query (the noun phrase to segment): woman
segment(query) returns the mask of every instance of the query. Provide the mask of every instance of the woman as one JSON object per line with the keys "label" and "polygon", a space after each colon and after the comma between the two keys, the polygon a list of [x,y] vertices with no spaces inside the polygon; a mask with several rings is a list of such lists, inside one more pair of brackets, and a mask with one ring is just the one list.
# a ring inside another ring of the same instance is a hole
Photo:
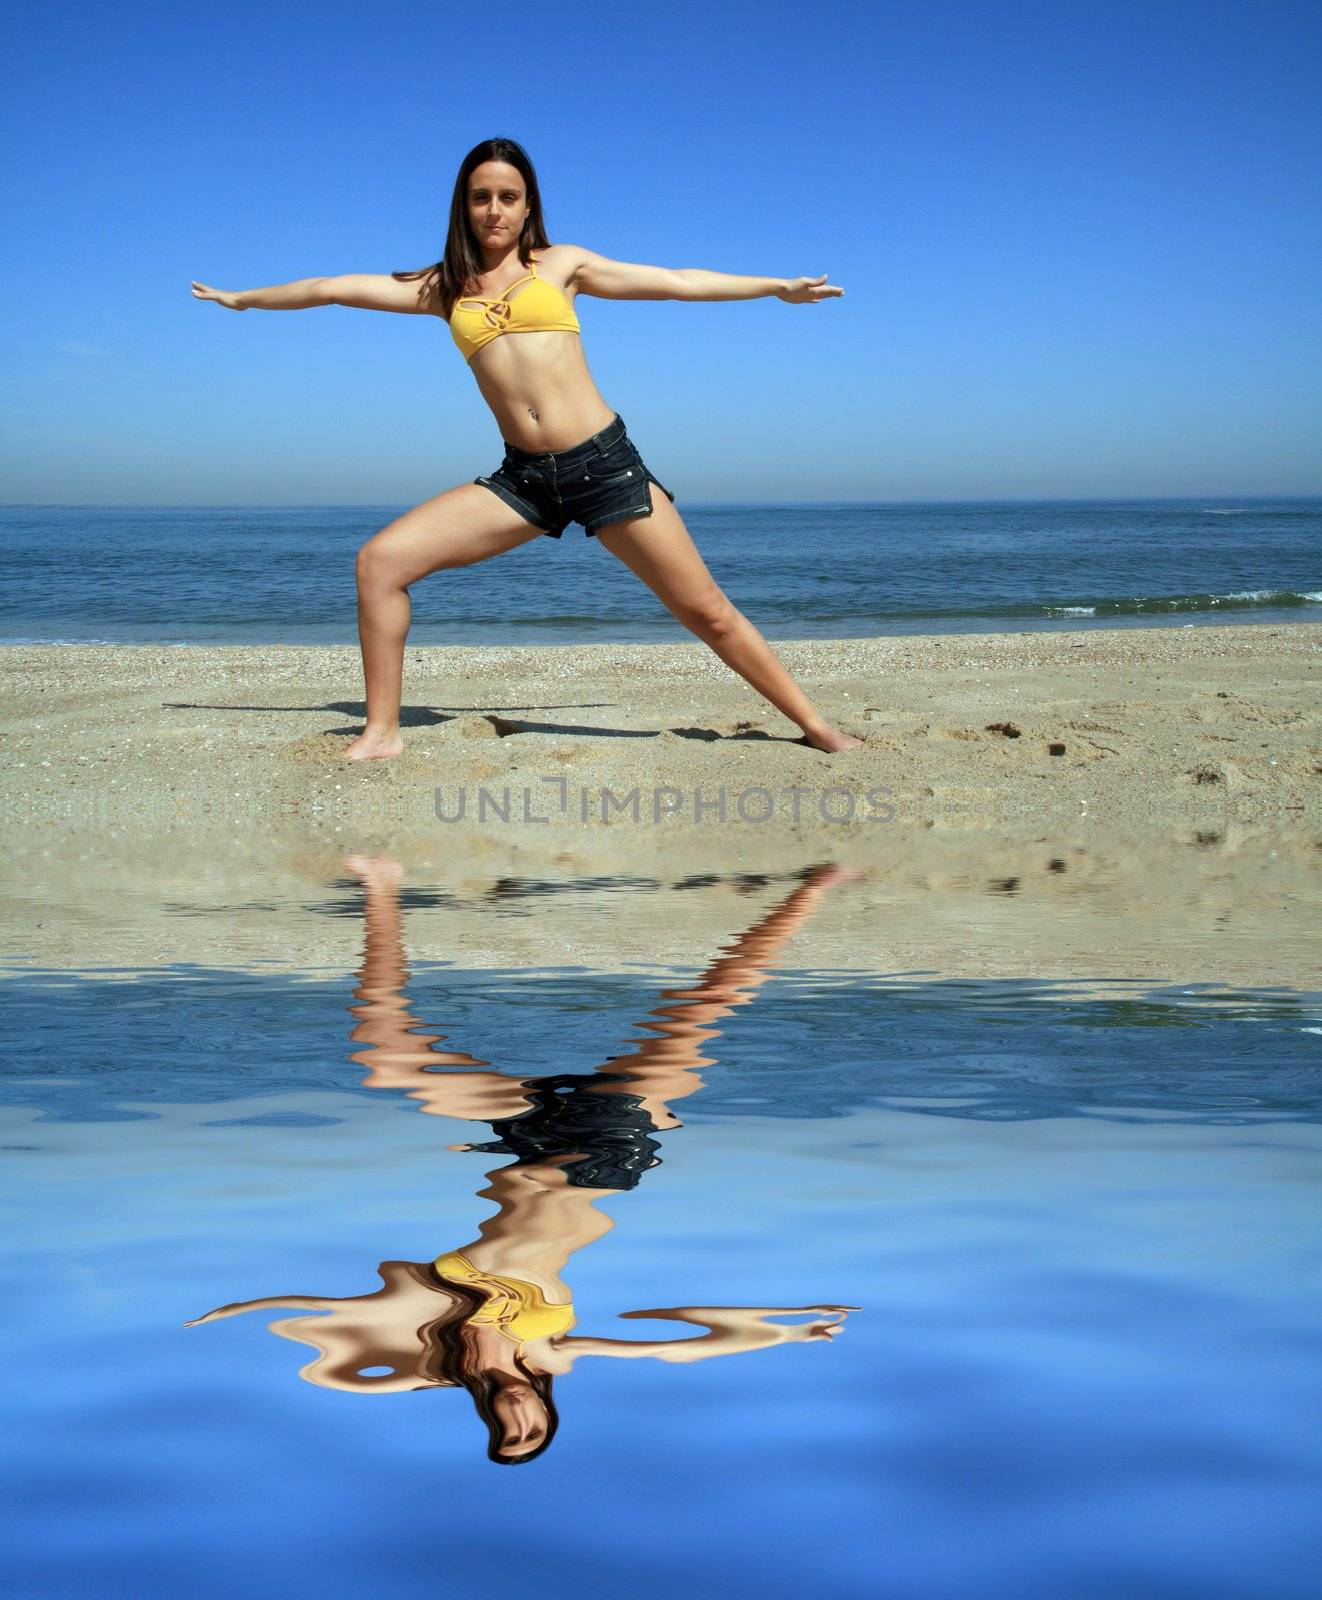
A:
{"label": "woman", "polygon": [[[611,1057],[593,1072],[526,1079],[505,1076],[465,1051],[437,1048],[445,1036],[427,1031],[409,1007],[400,903],[401,864],[390,858],[350,857],[346,864],[364,886],[366,935],[352,1039],[363,1047],[350,1058],[369,1069],[364,1085],[403,1091],[429,1114],[490,1123],[497,1141],[451,1148],[515,1155],[516,1161],[492,1172],[480,1195],[498,1205],[472,1242],[427,1262],[392,1260],[379,1264],[382,1287],[359,1297],[280,1295],[224,1305],[186,1324],[192,1326],[252,1310],[286,1309],[313,1313],[274,1320],[270,1330],[318,1352],[299,1375],[321,1387],[376,1394],[442,1387],[465,1388],[487,1428],[489,1459],[509,1465],[531,1460],[550,1446],[558,1424],[551,1386],[583,1357],[639,1358],[685,1363],[793,1342],[833,1340],[853,1307],[674,1307],[621,1312],[622,1317],[666,1320],[707,1330],[699,1335],[669,1340],[627,1340],[573,1335],[577,1315],[563,1275],[572,1254],[609,1232],[613,1222],[595,1203],[631,1189],[658,1160],[656,1134],[681,1126],[669,1104],[703,1087],[697,1068],[713,1061],[700,1048],[721,1031],[711,1024],[751,999],[786,940],[804,925],[828,889],[859,876],[846,868],[818,867],[778,906],[713,962],[691,988],[671,988],[642,1025],[646,1033],[632,1054]],[[810,1321],[788,1324],[769,1318],[807,1314]]]}
{"label": "woman", "polygon": [[310,278],[272,287],[229,293],[193,280],[192,296],[234,309],[291,310],[329,304],[443,317],[501,429],[506,454],[497,472],[439,494],[397,519],[364,544],[357,557],[358,621],[366,695],[366,726],[345,752],[349,760],[391,758],[403,750],[399,721],[405,641],[410,621],[409,586],[434,571],[473,564],[578,521],[634,572],[688,628],[802,730],[808,745],[832,753],[864,741],[832,727],[795,683],[761,634],[717,586],[672,504],[674,496],[649,472],[619,416],[601,398],[585,363],[574,304],[579,294],[615,299],[733,300],[775,295],[790,304],[810,304],[844,292],[819,278],[743,277],[699,269],[680,270],[612,261],[578,245],[548,244],[535,170],[523,149],[510,139],[492,139],[475,146],[463,160],[453,192],[445,255],[420,271]]}

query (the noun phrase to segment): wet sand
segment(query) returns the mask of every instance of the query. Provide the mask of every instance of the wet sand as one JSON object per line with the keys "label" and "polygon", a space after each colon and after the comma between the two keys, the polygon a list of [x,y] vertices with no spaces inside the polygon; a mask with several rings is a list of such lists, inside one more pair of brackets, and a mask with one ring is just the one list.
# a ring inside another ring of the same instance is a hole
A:
{"label": "wet sand", "polygon": [[390,855],[402,863],[410,961],[473,968],[699,971],[793,888],[805,869],[827,859],[858,867],[861,878],[830,891],[776,964],[779,969],[853,969],[855,973],[1069,980],[1087,992],[1090,979],[1315,988],[1322,965],[1322,887],[1318,829],[1304,824],[1119,834],[1097,823],[991,831],[884,828],[873,841],[792,843],[763,833],[745,837],[737,850],[726,833],[694,830],[658,852],[653,829],[586,834],[578,846],[538,853],[499,833],[473,851],[456,851],[444,829],[322,822],[285,824],[259,833],[179,823],[156,829],[29,826],[10,830],[0,894],[6,955],[19,970],[45,966],[82,971],[168,966],[299,972],[339,980],[362,957],[362,890],[345,865],[350,853]]}

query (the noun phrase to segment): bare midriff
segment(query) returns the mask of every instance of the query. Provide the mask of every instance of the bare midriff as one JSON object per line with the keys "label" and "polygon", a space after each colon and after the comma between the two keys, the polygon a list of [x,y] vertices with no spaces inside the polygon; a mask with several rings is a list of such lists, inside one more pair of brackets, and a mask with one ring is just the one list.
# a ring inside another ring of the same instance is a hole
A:
{"label": "bare midriff", "polygon": [[469,365],[480,390],[497,421],[503,440],[535,454],[567,449],[607,427],[617,413],[603,400],[587,367],[580,336],[568,329],[507,333],[493,339],[475,353]]}

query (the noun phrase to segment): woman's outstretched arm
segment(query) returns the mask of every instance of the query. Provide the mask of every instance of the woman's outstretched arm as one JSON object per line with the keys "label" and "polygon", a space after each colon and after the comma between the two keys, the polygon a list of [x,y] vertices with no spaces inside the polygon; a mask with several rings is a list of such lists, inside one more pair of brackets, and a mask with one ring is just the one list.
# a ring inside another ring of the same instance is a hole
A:
{"label": "woman's outstretched arm", "polygon": [[823,298],[843,296],[843,288],[827,284],[825,273],[816,277],[771,277],[728,274],[701,268],[673,268],[616,261],[579,246],[564,246],[574,254],[568,262],[571,280],[578,292],[600,298],[705,301],[732,301],[774,296],[790,303],[814,303]]}
{"label": "woman's outstretched arm", "polygon": [[[681,1321],[708,1329],[702,1335],[667,1341],[641,1341],[571,1336],[560,1341],[559,1348],[572,1357],[591,1355],[625,1358],[646,1357],[674,1363],[689,1363],[721,1355],[737,1354],[786,1343],[820,1340],[832,1341],[841,1329],[849,1312],[859,1307],[833,1306],[803,1307],[674,1307],[621,1313],[621,1317]],[[767,1317],[814,1313],[810,1322],[790,1324],[767,1322]]]}
{"label": "woman's outstretched arm", "polygon": [[191,1327],[244,1313],[251,1310],[282,1309],[328,1310],[338,1302],[324,1297],[289,1295],[277,1295],[244,1302],[235,1302],[221,1306],[183,1323],[183,1327]]}
{"label": "woman's outstretched arm", "polygon": [[346,274],[301,279],[274,286],[238,291],[224,291],[193,280],[190,288],[194,299],[215,301],[228,309],[296,310],[328,305],[336,305],[400,313],[437,314],[434,286],[426,280],[402,282],[389,275],[367,274]]}

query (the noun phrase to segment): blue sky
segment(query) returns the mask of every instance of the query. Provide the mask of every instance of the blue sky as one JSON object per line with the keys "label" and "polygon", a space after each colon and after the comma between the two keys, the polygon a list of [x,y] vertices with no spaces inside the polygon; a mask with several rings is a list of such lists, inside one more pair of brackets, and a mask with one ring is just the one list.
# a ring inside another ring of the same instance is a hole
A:
{"label": "blue sky", "polygon": [[412,503],[497,466],[500,434],[443,323],[341,308],[237,315],[191,300],[190,278],[238,289],[321,273],[390,271],[436,259],[458,161],[477,140],[502,133],[525,144],[539,170],[551,236],[627,260],[780,275],[827,272],[847,293],[821,305],[579,301],[594,380],[659,476],[685,501],[1322,493],[1322,91],[1322,8],[1313,3],[963,3],[556,4],[420,8],[234,2],[208,9],[109,3],[16,6],[3,111],[11,242],[5,254],[0,500],[71,503]]}

